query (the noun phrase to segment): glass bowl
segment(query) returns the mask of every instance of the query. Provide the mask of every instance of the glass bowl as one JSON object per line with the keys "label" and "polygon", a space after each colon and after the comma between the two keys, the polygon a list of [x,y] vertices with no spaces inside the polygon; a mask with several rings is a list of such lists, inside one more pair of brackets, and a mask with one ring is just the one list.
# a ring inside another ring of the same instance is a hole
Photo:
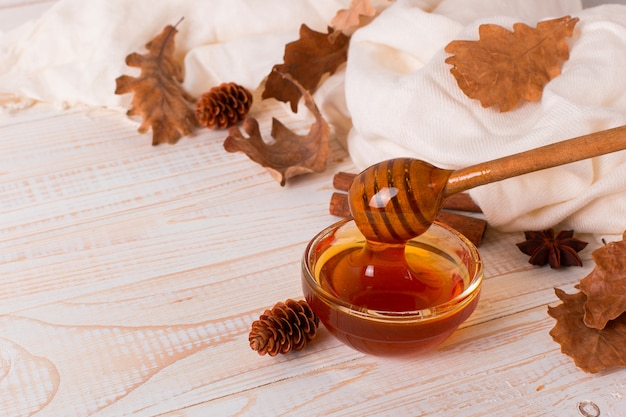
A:
{"label": "glass bowl", "polygon": [[[382,303],[385,307],[374,308],[347,301],[327,281],[334,279],[335,270],[324,267],[333,257],[348,250],[358,250],[364,246],[366,241],[352,220],[342,220],[321,231],[307,245],[302,262],[302,285],[305,298],[322,323],[334,336],[347,345],[365,353],[386,356],[413,355],[431,350],[440,344],[466,320],[475,309],[479,299],[483,275],[482,261],[476,247],[461,234],[443,224],[435,223],[423,234],[408,242],[405,251],[407,257],[411,256],[412,264],[417,263],[462,284],[445,301],[425,308],[413,309],[404,308],[396,310],[393,302]],[[373,298],[386,296],[374,294]]]}

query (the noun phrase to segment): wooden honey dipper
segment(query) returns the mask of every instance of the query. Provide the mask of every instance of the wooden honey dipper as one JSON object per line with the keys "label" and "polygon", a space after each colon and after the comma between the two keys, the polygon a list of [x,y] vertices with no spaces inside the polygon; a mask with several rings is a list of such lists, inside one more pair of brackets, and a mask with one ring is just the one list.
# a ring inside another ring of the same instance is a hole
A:
{"label": "wooden honey dipper", "polygon": [[430,227],[441,207],[444,200],[449,196],[479,186],[528,173],[626,149],[626,126],[619,127],[582,136],[457,170],[445,170],[419,160],[408,158],[401,158],[384,161],[367,168],[354,179],[348,194],[351,214],[357,226],[369,242],[386,243],[390,244],[403,243],[422,234]]}

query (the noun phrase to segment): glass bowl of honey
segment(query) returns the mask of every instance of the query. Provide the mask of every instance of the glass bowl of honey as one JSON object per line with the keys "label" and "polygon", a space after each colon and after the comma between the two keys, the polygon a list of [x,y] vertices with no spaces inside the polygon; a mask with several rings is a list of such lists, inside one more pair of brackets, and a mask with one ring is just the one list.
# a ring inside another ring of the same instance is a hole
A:
{"label": "glass bowl of honey", "polygon": [[443,224],[433,223],[425,233],[402,244],[393,245],[367,241],[352,220],[342,220],[321,231],[307,245],[302,262],[302,287],[307,302],[330,333],[347,345],[365,353],[382,356],[414,355],[431,350],[448,338],[474,311],[479,299],[483,275],[483,265],[476,247],[461,234]]}

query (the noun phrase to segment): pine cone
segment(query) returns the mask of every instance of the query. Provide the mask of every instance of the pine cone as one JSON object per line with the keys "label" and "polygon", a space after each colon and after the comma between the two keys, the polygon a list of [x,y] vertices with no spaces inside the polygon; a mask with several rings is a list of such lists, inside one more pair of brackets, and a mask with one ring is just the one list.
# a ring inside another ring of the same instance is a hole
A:
{"label": "pine cone", "polygon": [[250,347],[261,355],[268,354],[275,357],[278,353],[287,353],[292,350],[298,351],[304,348],[315,336],[319,323],[319,319],[304,300],[298,301],[288,299],[284,302],[279,302],[270,310],[266,310],[257,321],[253,322],[249,337]]}
{"label": "pine cone", "polygon": [[195,113],[196,117],[200,123],[211,129],[218,128],[223,129],[231,126],[237,123],[243,119],[250,109],[253,99],[251,92],[244,87],[231,82],[222,84],[213,88],[209,91],[203,94],[200,99],[196,102]]}

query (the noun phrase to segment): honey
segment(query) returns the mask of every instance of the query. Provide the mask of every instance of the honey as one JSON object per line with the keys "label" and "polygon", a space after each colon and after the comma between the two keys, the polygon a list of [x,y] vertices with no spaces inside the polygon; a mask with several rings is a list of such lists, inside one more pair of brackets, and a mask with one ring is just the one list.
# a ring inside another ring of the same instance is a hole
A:
{"label": "honey", "polygon": [[339,222],[319,233],[308,245],[302,262],[302,285],[307,302],[331,333],[348,345],[367,353],[396,355],[429,350],[443,341],[474,311],[480,295],[483,273],[481,259],[475,247],[464,237],[447,227],[433,223],[445,199],[451,195],[483,185],[528,173],[622,150],[626,147],[626,125],[538,148],[453,171],[438,168],[426,162],[408,158],[398,158],[380,162],[364,170],[353,179],[348,192],[348,199],[352,221]]}
{"label": "honey", "polygon": [[339,223],[322,232],[309,243],[303,261],[303,289],[306,300],[328,330],[342,342],[365,353],[389,356],[411,355],[430,350],[447,338],[474,310],[478,301],[482,276],[482,265],[475,248],[456,233],[440,225],[434,225],[424,234],[404,244],[377,243],[367,241],[352,220]]}
{"label": "honey", "polygon": [[445,254],[430,246],[417,242],[406,244],[383,244],[372,242],[353,241],[342,244],[334,245],[326,251],[318,261],[319,266],[315,272],[315,277],[323,288],[336,297],[353,305],[381,312],[401,312],[421,310],[443,304],[463,292],[469,281],[468,271],[459,270],[458,265]]}

